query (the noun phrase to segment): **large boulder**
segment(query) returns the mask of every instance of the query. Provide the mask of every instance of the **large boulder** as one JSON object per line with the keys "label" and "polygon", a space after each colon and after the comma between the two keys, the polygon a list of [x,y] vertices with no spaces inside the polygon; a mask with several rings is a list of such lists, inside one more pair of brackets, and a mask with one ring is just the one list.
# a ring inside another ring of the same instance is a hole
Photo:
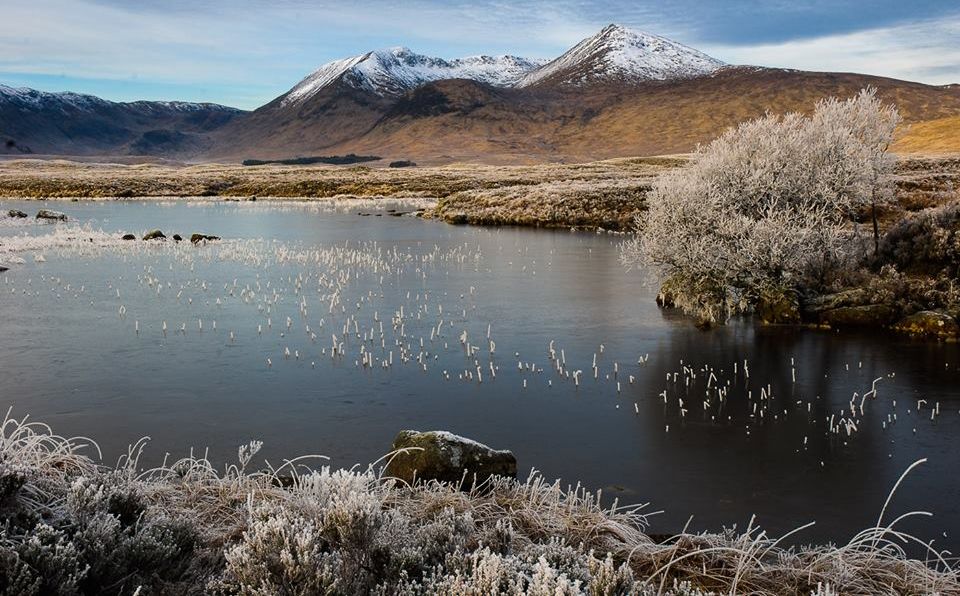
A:
{"label": "large boulder", "polygon": [[404,430],[397,435],[392,446],[393,451],[406,450],[392,456],[385,471],[386,475],[411,483],[416,479],[424,481],[434,480],[455,483],[465,480],[466,487],[485,482],[492,476],[517,477],[517,460],[511,451],[496,450],[475,441],[443,431],[422,432],[411,430]]}
{"label": "large boulder", "polygon": [[29,215],[21,210],[13,209],[9,209],[8,212],[8,216],[12,218],[25,218]]}
{"label": "large boulder", "polygon": [[127,241],[131,241],[136,240],[136,236],[133,234],[127,233],[129,234],[125,234],[120,238],[123,240]]}
{"label": "large boulder", "polygon": [[164,233],[158,229],[149,232],[143,236],[143,240],[146,241],[160,239],[165,239],[166,237]]}
{"label": "large boulder", "polygon": [[36,215],[36,219],[40,219],[56,221],[67,221],[67,216],[60,212],[44,209],[40,209]]}
{"label": "large boulder", "polygon": [[942,312],[932,311],[920,311],[902,319],[893,326],[895,330],[913,335],[946,339],[956,338],[960,332],[960,327],[954,317]]}
{"label": "large boulder", "polygon": [[213,241],[220,240],[220,237],[212,235],[201,234],[199,233],[195,233],[191,235],[190,242],[194,244],[197,244],[201,242]]}

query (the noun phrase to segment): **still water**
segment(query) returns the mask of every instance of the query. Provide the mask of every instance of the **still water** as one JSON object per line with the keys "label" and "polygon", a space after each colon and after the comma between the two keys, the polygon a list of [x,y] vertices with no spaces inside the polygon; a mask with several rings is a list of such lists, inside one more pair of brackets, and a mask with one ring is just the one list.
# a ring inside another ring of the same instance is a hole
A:
{"label": "still water", "polygon": [[[878,334],[757,327],[743,320],[706,333],[654,304],[656,285],[649,273],[625,270],[618,261],[618,237],[584,232],[458,227],[412,217],[360,215],[355,207],[328,209],[305,203],[142,202],[44,203],[1,201],[0,256],[12,269],[0,275],[0,403],[14,415],[48,423],[58,434],[92,436],[111,463],[141,436],[151,437],[143,465],[206,449],[217,463],[235,461],[236,447],[254,438],[266,442],[261,455],[275,465],[298,454],[324,454],[337,466],[365,465],[385,454],[399,429],[445,429],[517,453],[522,476],[534,469],[549,478],[602,490],[606,501],[649,504],[651,531],[743,529],[751,519],[775,535],[816,520],[796,541],[845,541],[874,522],[892,485],[911,462],[928,458],[901,486],[885,519],[916,509],[934,513],[902,527],[941,548],[960,547],[960,390],[960,353],[956,344],[925,343]],[[224,237],[216,244],[122,242],[114,238],[155,228],[186,236],[197,231]],[[12,207],[32,214],[42,206],[64,211],[73,223],[53,225],[2,217]]]}

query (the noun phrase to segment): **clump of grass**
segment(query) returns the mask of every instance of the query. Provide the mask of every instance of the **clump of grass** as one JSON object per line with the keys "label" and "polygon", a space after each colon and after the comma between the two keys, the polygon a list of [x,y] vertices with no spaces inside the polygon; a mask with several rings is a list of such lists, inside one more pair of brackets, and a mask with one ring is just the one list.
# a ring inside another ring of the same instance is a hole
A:
{"label": "clump of grass", "polygon": [[[843,546],[788,548],[752,526],[743,533],[701,534],[681,533],[659,544],[645,535],[646,518],[641,507],[602,507],[597,496],[580,488],[566,489],[534,473],[524,482],[498,477],[467,492],[454,485],[432,482],[411,486],[382,476],[377,468],[338,470],[315,466],[311,456],[260,472],[248,469],[261,444],[254,441],[238,450],[238,463],[219,471],[205,458],[188,457],[142,472],[137,464],[146,441],[135,444],[116,466],[103,466],[93,440],[59,437],[44,425],[8,417],[0,424],[0,590],[20,594],[353,594],[654,594],[701,595],[725,593],[777,594],[898,593],[907,594],[958,593],[960,577],[950,561],[895,526],[907,515],[888,523],[884,517]],[[925,561],[910,559],[906,550],[913,544],[929,553]]]}

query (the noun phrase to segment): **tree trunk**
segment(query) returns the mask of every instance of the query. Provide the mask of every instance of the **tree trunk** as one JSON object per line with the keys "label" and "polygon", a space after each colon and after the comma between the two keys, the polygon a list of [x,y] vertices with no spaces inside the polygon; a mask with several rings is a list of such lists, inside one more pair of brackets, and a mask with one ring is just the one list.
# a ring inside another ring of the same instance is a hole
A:
{"label": "tree trunk", "polygon": [[879,255],[879,233],[877,213],[876,205],[876,201],[873,201],[871,205],[872,220],[874,239],[875,256]]}

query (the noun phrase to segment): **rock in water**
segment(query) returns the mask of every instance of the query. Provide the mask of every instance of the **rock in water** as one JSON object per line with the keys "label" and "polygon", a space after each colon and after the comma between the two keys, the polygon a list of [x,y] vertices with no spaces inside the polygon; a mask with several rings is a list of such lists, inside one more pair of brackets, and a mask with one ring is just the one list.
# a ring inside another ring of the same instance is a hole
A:
{"label": "rock in water", "polygon": [[66,221],[67,217],[65,214],[55,211],[44,209],[42,209],[37,212],[36,219],[43,219],[57,221]]}
{"label": "rock in water", "polygon": [[133,234],[124,234],[121,239],[127,241],[136,240],[136,236]]}
{"label": "rock in water", "polygon": [[517,477],[517,460],[511,451],[495,450],[478,442],[443,431],[422,432],[411,430],[404,430],[399,433],[393,442],[393,450],[410,449],[405,452],[396,454],[390,460],[385,471],[386,475],[411,483],[416,479],[426,481],[433,480],[455,483],[465,480],[465,487],[483,483],[492,476]]}
{"label": "rock in water", "polygon": [[212,235],[201,234],[199,233],[195,233],[191,235],[190,242],[196,244],[200,242],[213,241],[220,240],[220,237]]}
{"label": "rock in water", "polygon": [[921,311],[903,318],[892,327],[897,331],[927,337],[938,337],[944,339],[956,338],[960,329],[955,319],[948,314],[935,311]]}
{"label": "rock in water", "polygon": [[157,239],[165,239],[166,237],[161,230],[157,229],[147,233],[143,236],[143,240],[147,241]]}
{"label": "rock in water", "polygon": [[181,236],[178,234],[174,234],[172,237],[173,240],[177,242],[179,242],[183,240],[182,236]]}
{"label": "rock in water", "polygon": [[8,216],[12,218],[26,218],[28,215],[24,212],[19,210],[13,209],[8,210]]}
{"label": "rock in water", "polygon": [[0,266],[0,272],[4,272],[9,270],[9,268],[5,266],[1,265]]}

